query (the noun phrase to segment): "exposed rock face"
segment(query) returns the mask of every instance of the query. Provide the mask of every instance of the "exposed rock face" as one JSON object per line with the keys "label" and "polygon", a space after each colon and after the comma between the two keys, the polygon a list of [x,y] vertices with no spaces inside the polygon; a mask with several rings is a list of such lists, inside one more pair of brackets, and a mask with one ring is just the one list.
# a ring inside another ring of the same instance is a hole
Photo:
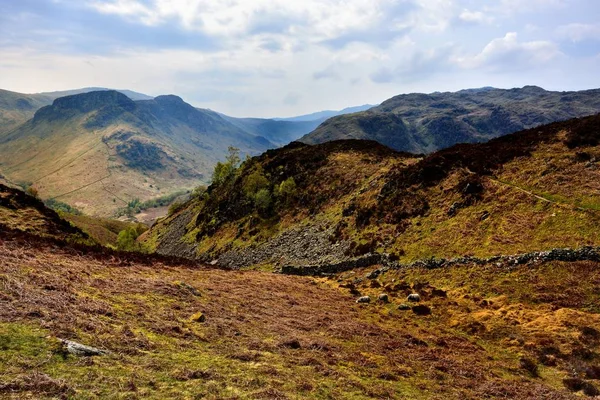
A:
{"label": "exposed rock face", "polygon": [[223,267],[232,268],[239,268],[262,263],[276,262],[284,265],[288,263],[296,265],[309,264],[325,264],[349,258],[345,254],[350,244],[342,241],[332,245],[328,238],[333,234],[334,229],[320,226],[310,226],[288,231],[260,246],[237,251],[229,251],[219,257],[218,264]]}
{"label": "exposed rock face", "polygon": [[184,242],[182,239],[186,232],[185,228],[191,218],[191,211],[187,210],[174,218],[169,226],[169,234],[165,236],[170,240],[161,240],[156,250],[158,254],[189,258],[194,259],[198,258],[195,250],[195,246]]}
{"label": "exposed rock face", "polygon": [[300,140],[311,145],[328,141],[353,138],[374,140],[397,150],[418,153],[426,153],[453,146],[458,143],[475,143],[556,121],[598,113],[600,109],[600,91],[596,89],[577,92],[551,92],[535,86],[528,86],[509,90],[489,88],[459,91],[454,93],[408,94],[396,96],[375,107],[363,112],[334,117],[326,121],[315,130]]}

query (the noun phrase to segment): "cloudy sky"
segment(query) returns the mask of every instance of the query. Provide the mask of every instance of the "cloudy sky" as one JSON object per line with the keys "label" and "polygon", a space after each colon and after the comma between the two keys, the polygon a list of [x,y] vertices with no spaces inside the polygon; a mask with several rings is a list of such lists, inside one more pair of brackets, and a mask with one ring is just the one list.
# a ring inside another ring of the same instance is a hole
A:
{"label": "cloudy sky", "polygon": [[192,104],[237,116],[288,116],[369,103],[378,103],[396,94],[411,92],[453,91],[465,88],[488,86],[508,88],[533,84],[555,90],[600,88],[600,1],[596,0],[0,0],[0,88],[27,93],[95,86],[130,89],[152,95],[174,93]]}

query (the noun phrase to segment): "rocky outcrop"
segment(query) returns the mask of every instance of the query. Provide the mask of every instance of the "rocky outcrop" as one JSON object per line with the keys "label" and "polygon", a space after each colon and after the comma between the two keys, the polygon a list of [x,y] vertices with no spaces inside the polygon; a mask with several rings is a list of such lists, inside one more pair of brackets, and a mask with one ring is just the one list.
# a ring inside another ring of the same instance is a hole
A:
{"label": "rocky outcrop", "polygon": [[284,265],[288,264],[297,265],[336,265],[336,261],[349,258],[346,254],[349,247],[349,243],[342,241],[332,244],[329,239],[334,229],[316,225],[311,225],[287,231],[259,246],[225,252],[217,260],[218,265],[225,268],[241,268],[253,265],[269,263]]}

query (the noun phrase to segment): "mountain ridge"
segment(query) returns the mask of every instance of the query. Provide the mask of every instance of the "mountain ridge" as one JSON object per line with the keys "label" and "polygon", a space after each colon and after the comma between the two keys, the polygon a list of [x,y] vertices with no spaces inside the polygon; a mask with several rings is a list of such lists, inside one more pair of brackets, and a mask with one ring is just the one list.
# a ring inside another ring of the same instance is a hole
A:
{"label": "mountain ridge", "polygon": [[420,153],[428,153],[448,147],[458,143],[473,143],[485,141],[496,137],[556,121],[600,113],[600,90],[596,89],[574,92],[551,92],[536,86],[526,86],[522,88],[506,89],[485,88],[464,90],[456,92],[414,93],[395,96],[368,111],[331,118],[299,140],[311,144],[321,143],[331,140],[350,138],[375,140],[398,150]]}

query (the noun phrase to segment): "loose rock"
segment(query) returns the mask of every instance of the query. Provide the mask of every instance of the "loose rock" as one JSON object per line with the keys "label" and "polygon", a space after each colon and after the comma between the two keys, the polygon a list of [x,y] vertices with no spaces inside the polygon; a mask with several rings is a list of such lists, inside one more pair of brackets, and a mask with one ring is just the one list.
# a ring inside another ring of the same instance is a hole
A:
{"label": "loose rock", "polygon": [[413,293],[408,296],[407,299],[410,302],[420,302],[421,300],[421,298],[419,294]]}
{"label": "loose rock", "polygon": [[190,321],[202,323],[206,321],[206,317],[202,312],[198,312],[190,317]]}
{"label": "loose rock", "polygon": [[406,311],[411,309],[411,306],[407,304],[403,304],[405,303],[398,305],[398,310]]}
{"label": "loose rock", "polygon": [[94,356],[106,355],[110,353],[110,352],[81,344],[76,342],[71,341],[62,339],[59,339],[65,348],[68,353],[78,356],[83,356],[87,357]]}
{"label": "loose rock", "polygon": [[385,293],[381,293],[378,297],[379,301],[387,303],[389,302],[389,296]]}
{"label": "loose rock", "polygon": [[431,309],[429,306],[423,305],[417,305],[412,307],[412,311],[417,315],[423,316],[430,315],[431,313]]}
{"label": "loose rock", "polygon": [[363,296],[356,300],[356,303],[370,303],[371,299],[369,296]]}

